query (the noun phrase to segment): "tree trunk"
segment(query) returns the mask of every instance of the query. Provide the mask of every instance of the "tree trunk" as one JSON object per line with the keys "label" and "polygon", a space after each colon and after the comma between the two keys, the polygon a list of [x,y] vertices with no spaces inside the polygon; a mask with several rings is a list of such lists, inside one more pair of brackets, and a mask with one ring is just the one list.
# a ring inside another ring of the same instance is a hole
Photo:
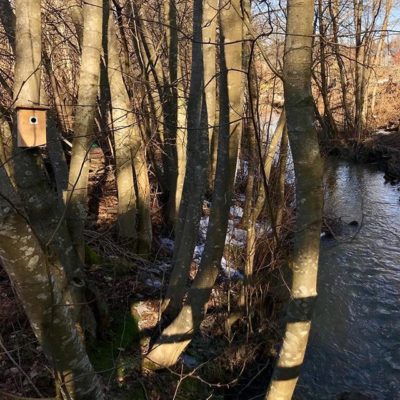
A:
{"label": "tree trunk", "polygon": [[215,188],[205,249],[196,277],[188,294],[187,302],[176,318],[164,331],[146,358],[145,365],[153,368],[168,367],[176,363],[180,355],[191,341],[194,333],[199,327],[203,317],[203,312],[218,274],[219,267],[223,253],[231,200],[234,189],[234,182],[241,131],[243,109],[242,100],[242,93],[243,89],[241,68],[242,64],[242,15],[235,10],[240,10],[240,0],[231,0],[232,5],[225,5],[220,11],[220,115],[220,125],[217,170]]}
{"label": "tree trunk", "polygon": [[89,170],[89,153],[93,140],[93,129],[97,104],[96,100],[99,86],[100,70],[100,58],[102,50],[102,31],[103,9],[103,0],[94,0],[84,4],[84,29],[82,45],[82,52],[79,83],[78,102],[76,109],[74,128],[74,135],[69,175],[68,190],[66,198],[66,203],[68,208],[67,215],[68,226],[71,233],[74,246],[78,251],[82,260],[84,259],[84,246],[83,233],[86,215],[87,197],[87,186]]}
{"label": "tree trunk", "polygon": [[338,66],[340,79],[342,102],[342,106],[344,113],[344,129],[346,132],[350,131],[353,127],[353,121],[348,102],[347,97],[348,88],[345,67],[342,57],[340,53],[339,34],[339,0],[331,0],[328,2],[329,6],[329,10],[332,23],[333,43],[333,49]]}
{"label": "tree trunk", "polygon": [[215,126],[216,116],[216,96],[217,92],[216,63],[216,32],[217,24],[218,0],[206,0],[204,3],[203,43],[204,59],[204,75],[205,99],[207,107],[208,123],[209,151],[210,158],[209,165],[209,175],[208,182],[209,190],[212,191],[215,173],[216,159],[217,152],[213,152],[212,149],[213,136],[216,135],[217,130]]}
{"label": "tree trunk", "polygon": [[[66,300],[62,293],[65,289],[66,280],[59,262],[44,253],[35,235],[23,216],[17,212],[0,195],[0,255],[4,267],[17,291],[34,332],[46,356],[55,371],[56,381],[63,390],[63,400],[100,400],[104,398],[100,383],[94,372],[80,335],[71,316],[70,307],[65,306]],[[6,184],[2,179],[1,186],[3,196]]]}
{"label": "tree trunk", "polygon": [[319,253],[320,234],[322,215],[322,167],[316,130],[314,126],[314,112],[311,88],[312,42],[314,7],[314,2],[310,0],[289,0],[284,62],[284,93],[288,132],[295,170],[296,188],[296,228],[293,254],[291,263],[292,271],[291,297],[287,312],[287,323],[281,351],[265,398],[269,400],[288,400],[292,397],[303,361],[310,329],[313,306],[317,293],[316,289]]}
{"label": "tree trunk", "polygon": [[191,81],[188,105],[188,138],[186,171],[181,204],[179,212],[179,221],[175,232],[174,265],[163,306],[164,314],[170,318],[175,317],[182,305],[182,301],[186,291],[186,283],[189,273],[195,247],[201,214],[202,201],[205,188],[208,160],[207,112],[204,95],[204,76],[202,38],[203,12],[203,5],[201,0],[196,0],[193,12],[193,25],[194,39],[192,47],[192,64]]}

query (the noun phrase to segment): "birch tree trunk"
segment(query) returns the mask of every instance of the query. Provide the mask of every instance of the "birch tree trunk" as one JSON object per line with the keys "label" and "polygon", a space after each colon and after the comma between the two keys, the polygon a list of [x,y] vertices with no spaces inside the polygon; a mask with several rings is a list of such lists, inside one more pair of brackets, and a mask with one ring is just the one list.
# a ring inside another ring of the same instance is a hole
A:
{"label": "birch tree trunk", "polygon": [[71,233],[74,246],[78,251],[82,260],[84,259],[84,246],[83,233],[86,215],[88,174],[89,170],[89,153],[92,142],[93,129],[96,110],[96,101],[99,87],[100,69],[100,59],[102,47],[103,0],[94,0],[84,4],[84,23],[78,97],[74,127],[74,135],[69,175],[68,189],[66,197],[68,226]]}
{"label": "birch tree trunk", "polygon": [[303,362],[310,329],[313,306],[317,293],[316,289],[319,253],[320,234],[322,214],[322,167],[317,136],[314,126],[314,112],[311,88],[312,42],[314,10],[314,2],[310,0],[289,0],[284,60],[284,91],[288,133],[294,163],[296,186],[296,228],[293,254],[291,263],[292,275],[291,297],[287,312],[287,323],[281,351],[265,398],[269,400],[291,400],[298,378],[300,369]]}
{"label": "birch tree trunk", "polygon": [[173,322],[163,331],[160,337],[146,358],[144,364],[152,368],[168,367],[175,364],[180,356],[192,339],[194,332],[198,329],[203,318],[204,309],[216,280],[224,248],[231,198],[233,194],[235,173],[241,132],[242,116],[243,112],[242,95],[243,90],[241,69],[242,65],[242,15],[235,11],[240,8],[240,0],[232,0],[230,4],[226,4],[220,11],[220,38],[221,42],[220,53],[220,124],[217,169],[214,194],[205,248],[199,269],[188,295],[187,302]]}

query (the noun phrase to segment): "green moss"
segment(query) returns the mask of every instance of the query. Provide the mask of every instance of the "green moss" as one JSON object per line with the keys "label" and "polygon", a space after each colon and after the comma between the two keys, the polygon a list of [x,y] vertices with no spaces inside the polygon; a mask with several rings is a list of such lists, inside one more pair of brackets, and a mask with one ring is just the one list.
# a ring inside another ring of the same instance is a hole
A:
{"label": "green moss", "polygon": [[89,265],[98,265],[103,263],[104,261],[102,257],[95,251],[87,245],[85,243],[85,263]]}
{"label": "green moss", "polygon": [[[119,380],[123,380],[126,374],[126,371],[135,367],[135,362],[134,357],[130,351],[139,346],[140,334],[137,322],[129,311],[124,314],[114,316],[111,326],[107,334],[108,340],[97,341],[89,346],[89,352],[90,358],[96,370],[108,378],[118,377]],[[129,356],[125,356],[126,353],[130,353]]]}
{"label": "green moss", "polygon": [[197,379],[188,377],[181,382],[177,395],[177,400],[194,400],[206,398],[210,395],[210,391],[209,387],[199,380]]}

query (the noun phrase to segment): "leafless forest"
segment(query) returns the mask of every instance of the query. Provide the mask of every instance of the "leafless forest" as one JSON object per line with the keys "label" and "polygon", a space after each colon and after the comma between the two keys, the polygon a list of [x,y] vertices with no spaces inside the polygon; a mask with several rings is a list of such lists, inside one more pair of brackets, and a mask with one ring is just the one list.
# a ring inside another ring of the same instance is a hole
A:
{"label": "leafless forest", "polygon": [[383,162],[387,179],[394,182],[400,177],[399,97],[400,93],[400,52],[398,6],[394,0],[295,0],[282,1],[227,0],[0,0],[0,399],[117,400],[244,399],[291,400],[304,358],[317,291],[317,276],[321,233],[330,229],[323,216],[323,158],[328,154]]}

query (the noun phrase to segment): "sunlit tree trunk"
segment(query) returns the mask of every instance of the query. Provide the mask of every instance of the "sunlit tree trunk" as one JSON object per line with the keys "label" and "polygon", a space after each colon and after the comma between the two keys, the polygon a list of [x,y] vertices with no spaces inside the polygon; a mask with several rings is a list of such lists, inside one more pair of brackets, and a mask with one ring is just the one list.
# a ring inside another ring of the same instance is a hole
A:
{"label": "sunlit tree trunk", "polygon": [[313,306],[317,293],[316,289],[319,253],[320,234],[322,214],[322,167],[316,130],[314,126],[314,112],[311,88],[312,44],[314,5],[313,0],[289,0],[284,61],[284,90],[287,125],[295,172],[296,188],[296,229],[294,237],[294,248],[291,263],[292,274],[291,295],[287,311],[287,323],[282,346],[266,396],[267,400],[288,400],[292,398],[304,357],[310,329]]}
{"label": "sunlit tree trunk", "polygon": [[333,45],[333,49],[339,70],[340,81],[341,91],[341,98],[342,106],[344,114],[344,130],[348,132],[352,129],[353,125],[353,120],[347,98],[348,92],[348,87],[345,66],[342,56],[340,52],[339,33],[339,29],[340,23],[339,14],[340,10],[339,5],[339,0],[330,0],[328,3],[330,16],[332,23]]}
{"label": "sunlit tree trunk", "polygon": [[66,6],[67,4],[69,14],[71,18],[73,24],[75,28],[79,45],[82,46],[83,37],[84,31],[84,18],[82,8],[80,4],[81,2],[78,0],[66,0]]}
{"label": "sunlit tree trunk", "polygon": [[178,68],[178,81],[177,85],[178,93],[178,108],[176,140],[177,166],[177,177],[175,199],[175,206],[177,209],[175,229],[179,223],[179,208],[181,203],[186,172],[187,156],[187,128],[186,130],[187,122],[187,108],[185,92],[183,83],[182,64]]}
{"label": "sunlit tree trunk", "polygon": [[194,333],[198,329],[203,318],[204,309],[216,280],[224,248],[230,206],[234,188],[234,182],[241,131],[243,109],[242,98],[243,87],[241,70],[242,64],[242,16],[235,10],[240,10],[240,0],[231,0],[235,7],[227,3],[220,11],[220,38],[221,42],[220,51],[220,123],[218,157],[214,194],[205,248],[199,269],[188,295],[187,301],[176,318],[162,333],[145,360],[145,364],[153,368],[167,367],[175,364],[181,354],[190,342]]}
{"label": "sunlit tree trunk", "polygon": [[285,204],[285,192],[286,174],[288,155],[288,136],[286,126],[281,139],[278,167],[277,192],[277,197],[275,209],[275,223],[278,234],[283,230],[283,218],[286,205]]}
{"label": "sunlit tree trunk", "polygon": [[[54,369],[57,383],[61,389],[62,400],[99,400],[104,399],[101,385],[94,372],[80,335],[74,323],[68,306],[63,295],[66,283],[62,268],[57,259],[44,253],[32,230],[24,217],[20,214],[0,196],[0,256],[2,263],[14,286],[25,310],[32,328],[47,358]],[[5,194],[6,181],[0,179],[1,195]]]}
{"label": "sunlit tree trunk", "polygon": [[218,0],[206,0],[204,3],[203,41],[204,61],[204,73],[205,99],[207,106],[208,125],[209,147],[210,160],[209,167],[209,177],[208,181],[209,189],[212,190],[215,175],[216,159],[217,151],[212,151],[213,135],[217,135],[217,129],[215,128],[216,114],[216,95],[217,91],[216,62],[216,35],[218,7]]}
{"label": "sunlit tree trunk", "polygon": [[88,174],[89,170],[89,153],[93,140],[92,136],[96,110],[100,73],[100,57],[102,49],[103,0],[94,0],[84,4],[84,24],[79,84],[78,101],[76,108],[73,145],[70,166],[68,188],[66,199],[68,209],[67,216],[68,226],[72,236],[74,246],[78,251],[82,259],[84,259],[84,247],[83,232],[86,215]]}
{"label": "sunlit tree trunk", "polygon": [[112,13],[109,14],[108,31],[107,68],[111,99],[111,117],[114,140],[118,197],[118,222],[119,234],[122,238],[129,239],[133,242],[137,239],[136,219],[137,209],[137,204],[134,182],[134,174],[133,165],[131,157],[132,143],[132,137],[135,126],[134,116],[131,110],[131,106],[123,79],[119,57],[120,50]]}
{"label": "sunlit tree trunk", "polygon": [[[245,40],[243,50],[243,67],[247,74],[247,92],[245,112],[246,118],[243,127],[244,138],[247,144],[248,160],[248,172],[245,195],[246,193],[242,220],[243,226],[248,226],[250,216],[254,203],[253,201],[254,197],[255,177],[257,170],[259,159],[257,149],[256,127],[257,125],[256,117],[257,99],[258,92],[257,87],[257,74],[254,60],[250,59],[253,45],[252,36],[246,25],[244,28],[244,38]],[[245,0],[243,3],[245,12],[244,17],[251,25],[251,0]]]}
{"label": "sunlit tree trunk", "polygon": [[365,76],[366,70],[365,61],[366,59],[365,54],[366,46],[365,41],[366,33],[362,34],[362,20],[364,7],[363,0],[354,0],[354,14],[355,36],[355,83],[354,81],[355,89],[355,134],[359,140],[365,126],[365,114],[364,110],[365,104],[365,97],[366,81]]}
{"label": "sunlit tree trunk", "polygon": [[[393,0],[387,0],[385,7],[385,13],[384,18],[382,24],[381,32],[376,49],[375,55],[372,67],[377,67],[381,65],[382,55],[382,51],[385,39],[387,36],[387,32],[389,20],[393,5]],[[371,111],[372,115],[374,115],[378,85],[376,81],[377,77],[375,75],[375,81],[372,86],[371,101]]]}
{"label": "sunlit tree trunk", "polygon": [[[82,292],[85,283],[80,260],[71,243],[66,226],[62,219],[62,209],[47,178],[40,152],[37,148],[21,149],[16,146],[16,128],[14,124],[14,139],[13,154],[15,180],[18,196],[14,196],[12,190],[3,175],[0,184],[1,192],[8,198],[12,195],[10,204],[0,195],[0,255],[4,266],[17,290],[26,311],[34,332],[38,338],[48,359],[56,371],[56,377],[65,394],[64,399],[103,399],[103,393],[95,376],[82,342],[81,323],[86,302]],[[40,92],[41,86],[40,66],[41,62],[41,11],[40,2],[18,0],[14,2],[16,13],[14,102],[15,106],[38,105],[43,97]]]}
{"label": "sunlit tree trunk", "polygon": [[325,138],[333,137],[337,136],[337,130],[335,121],[332,114],[330,105],[328,89],[329,85],[328,84],[327,61],[326,52],[327,28],[325,20],[323,3],[322,0],[318,0],[318,16],[319,38],[319,50],[320,62],[321,88],[321,93],[323,101],[324,107],[324,120],[327,126],[328,132],[325,132]]}

